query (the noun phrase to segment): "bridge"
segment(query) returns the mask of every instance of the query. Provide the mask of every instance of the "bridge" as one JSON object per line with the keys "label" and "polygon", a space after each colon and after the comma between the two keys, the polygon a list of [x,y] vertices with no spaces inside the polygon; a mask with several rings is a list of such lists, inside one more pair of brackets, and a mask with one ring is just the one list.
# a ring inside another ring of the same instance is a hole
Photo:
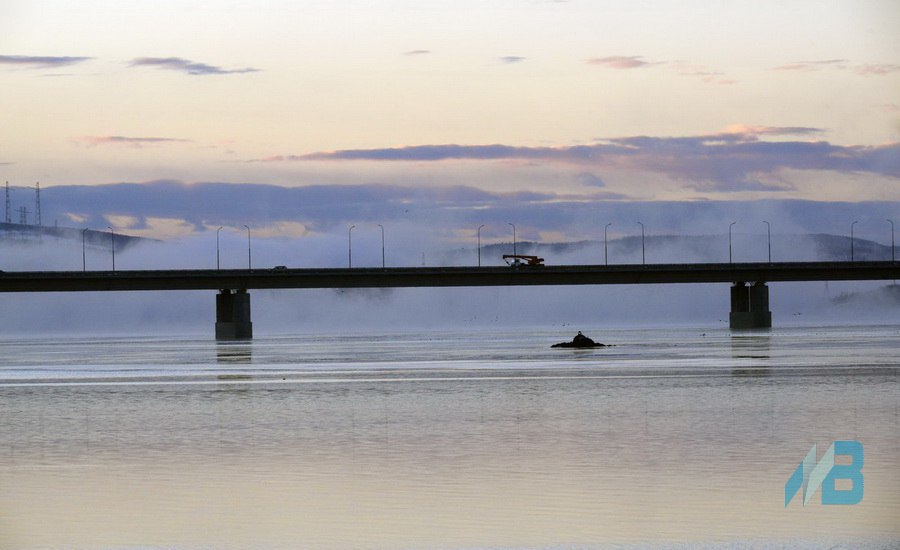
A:
{"label": "bridge", "polygon": [[880,262],[789,262],[773,263],[578,265],[519,267],[412,267],[386,268],[330,268],[219,270],[69,271],[33,272],[0,272],[0,292],[63,292],[197,290],[216,290],[216,337],[220,339],[237,339],[252,338],[249,289],[264,289],[508,286],[646,284],[731,283],[730,328],[735,329],[768,328],[772,326],[767,282],[891,280],[900,278],[900,262],[884,261]]}

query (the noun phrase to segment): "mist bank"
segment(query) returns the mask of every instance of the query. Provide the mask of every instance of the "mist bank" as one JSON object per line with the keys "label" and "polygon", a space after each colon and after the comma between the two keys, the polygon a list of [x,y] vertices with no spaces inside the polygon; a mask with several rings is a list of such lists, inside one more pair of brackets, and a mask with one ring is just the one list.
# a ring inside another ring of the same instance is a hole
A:
{"label": "mist bank", "polygon": [[852,257],[858,261],[883,261],[892,259],[892,246],[856,236],[818,234],[742,233],[707,235],[651,235],[550,243],[511,239],[478,246],[477,241],[449,243],[427,237],[406,224],[386,233],[384,241],[379,227],[356,226],[339,234],[313,234],[296,238],[259,236],[251,231],[223,230],[163,241],[137,238],[106,232],[87,232],[93,237],[82,242],[81,231],[30,233],[0,231],[0,269],[9,271],[76,270],[110,270],[114,251],[118,270],[159,269],[264,269],[282,265],[293,268],[379,267],[448,266],[505,266],[503,255],[516,253],[543,257],[546,265],[698,263],[740,262],[849,261]]}
{"label": "mist bank", "polygon": [[[604,329],[635,327],[693,326],[701,330],[728,329],[729,286],[724,284],[566,287],[517,287],[368,290],[251,290],[254,331],[257,337],[298,334],[386,333],[409,331],[482,330],[527,328],[558,329],[561,335],[571,336],[578,330],[600,335]],[[80,336],[184,335],[210,339],[214,337],[215,293],[209,291],[58,294],[20,294],[0,296],[0,339],[50,334]],[[883,283],[776,283],[769,285],[774,327],[898,323],[900,307],[896,291],[888,291]]]}
{"label": "mist bank", "polygon": [[[729,287],[723,284],[550,287],[270,290],[251,290],[254,330],[257,335],[511,328],[520,327],[557,327],[564,336],[574,331],[633,326],[691,325],[708,329],[728,327]],[[90,335],[193,335],[212,339],[215,314],[215,293],[206,291],[0,294],[0,338],[47,334]],[[774,326],[797,324],[897,323],[900,313],[895,293],[882,294],[884,282],[833,282],[825,283],[772,283],[770,295]],[[298,239],[252,238],[249,258],[246,233],[221,231],[218,256],[222,268],[246,268],[249,259],[257,269],[283,265],[294,267],[346,267],[348,260],[348,235],[316,235]],[[111,269],[111,249],[101,246],[82,247],[79,241],[45,238],[36,241],[0,240],[0,266],[4,271]],[[216,268],[215,233],[162,242],[143,241],[116,253],[116,270]],[[677,237],[652,236],[645,239],[647,263],[727,261],[728,235]],[[387,242],[386,265],[477,265],[477,247],[439,248],[418,240],[412,231],[407,242]],[[814,235],[773,235],[773,260],[839,260],[849,245],[846,237]],[[603,241],[549,244],[517,241],[517,252],[541,254],[549,264],[603,263]],[[353,266],[381,266],[380,232],[353,233]],[[735,235],[732,242],[735,261],[765,261],[766,235]],[[641,238],[627,237],[607,242],[611,263],[641,263]],[[480,252],[483,265],[502,265],[502,254],[511,252],[512,242],[485,245]],[[889,252],[889,247],[857,239],[856,250],[877,260]]]}
{"label": "mist bank", "polygon": [[[516,252],[541,256],[548,265],[727,262],[795,261],[849,260],[851,252],[850,223],[854,224],[853,254],[858,261],[890,259],[890,219],[894,218],[900,203],[838,203],[809,201],[633,202],[598,197],[493,193],[463,186],[415,188],[382,185],[285,187],[251,184],[155,182],[142,184],[48,187],[44,192],[44,220],[60,219],[85,228],[112,228],[119,235],[168,237],[158,241],[116,240],[116,270],[310,267],[436,266],[504,265],[502,255]],[[362,289],[251,291],[255,333],[263,334],[523,327],[559,327],[561,332],[616,326],[687,324],[708,328],[727,327],[729,297],[727,285],[621,286],[433,289]],[[44,334],[189,334],[212,337],[215,301],[213,292],[112,293],[0,295],[0,333],[11,335]],[[834,323],[897,323],[897,304],[876,294],[882,283],[772,283],[771,298],[774,325]],[[99,232],[82,247],[80,228],[32,237],[0,235],[0,270],[111,270],[113,241]]]}

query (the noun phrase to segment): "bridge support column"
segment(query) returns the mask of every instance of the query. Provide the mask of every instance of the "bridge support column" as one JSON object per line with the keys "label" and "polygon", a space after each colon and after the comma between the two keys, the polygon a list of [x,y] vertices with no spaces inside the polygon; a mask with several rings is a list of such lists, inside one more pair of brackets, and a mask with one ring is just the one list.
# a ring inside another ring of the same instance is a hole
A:
{"label": "bridge support column", "polygon": [[251,319],[250,296],[245,290],[236,290],[222,289],[216,297],[216,316],[215,333],[216,339],[223,340],[252,339],[252,324]]}
{"label": "bridge support column", "polygon": [[737,282],[731,288],[731,310],[729,319],[730,329],[756,329],[771,328],[771,313],[769,309],[769,294],[767,285],[763,282],[758,282],[749,287],[743,282]]}

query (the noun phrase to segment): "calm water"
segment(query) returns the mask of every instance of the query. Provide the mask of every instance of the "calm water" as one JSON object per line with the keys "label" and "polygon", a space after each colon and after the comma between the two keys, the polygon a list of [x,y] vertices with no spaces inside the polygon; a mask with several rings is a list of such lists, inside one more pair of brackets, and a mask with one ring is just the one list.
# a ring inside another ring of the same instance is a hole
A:
{"label": "calm water", "polygon": [[[549,344],[572,337],[558,332],[474,332],[259,338],[249,343],[224,344],[190,338],[0,339],[0,549],[567,548],[896,548],[900,539],[900,326],[773,329],[772,333],[733,335],[723,330],[650,329],[585,332],[615,347],[589,350],[549,349]],[[854,506],[784,504],[784,484],[814,442],[823,451],[835,439],[861,440],[865,450],[863,502]]]}

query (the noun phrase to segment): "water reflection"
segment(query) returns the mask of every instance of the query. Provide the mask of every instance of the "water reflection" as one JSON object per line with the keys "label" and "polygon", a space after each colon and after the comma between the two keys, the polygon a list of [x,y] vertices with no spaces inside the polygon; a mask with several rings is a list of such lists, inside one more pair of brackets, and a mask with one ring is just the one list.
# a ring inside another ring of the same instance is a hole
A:
{"label": "water reflection", "polygon": [[732,376],[769,376],[771,372],[771,336],[767,333],[760,333],[750,334],[745,333],[741,334],[732,334],[730,341],[732,359],[740,360],[741,365],[732,369]]}
{"label": "water reflection", "polygon": [[252,363],[252,342],[246,342],[236,343],[234,342],[216,342],[216,356],[218,364],[248,364]]}
{"label": "water reflection", "polygon": [[768,334],[742,334],[738,335],[732,335],[730,340],[732,355],[733,358],[763,359],[770,359],[771,353],[771,336]]}

